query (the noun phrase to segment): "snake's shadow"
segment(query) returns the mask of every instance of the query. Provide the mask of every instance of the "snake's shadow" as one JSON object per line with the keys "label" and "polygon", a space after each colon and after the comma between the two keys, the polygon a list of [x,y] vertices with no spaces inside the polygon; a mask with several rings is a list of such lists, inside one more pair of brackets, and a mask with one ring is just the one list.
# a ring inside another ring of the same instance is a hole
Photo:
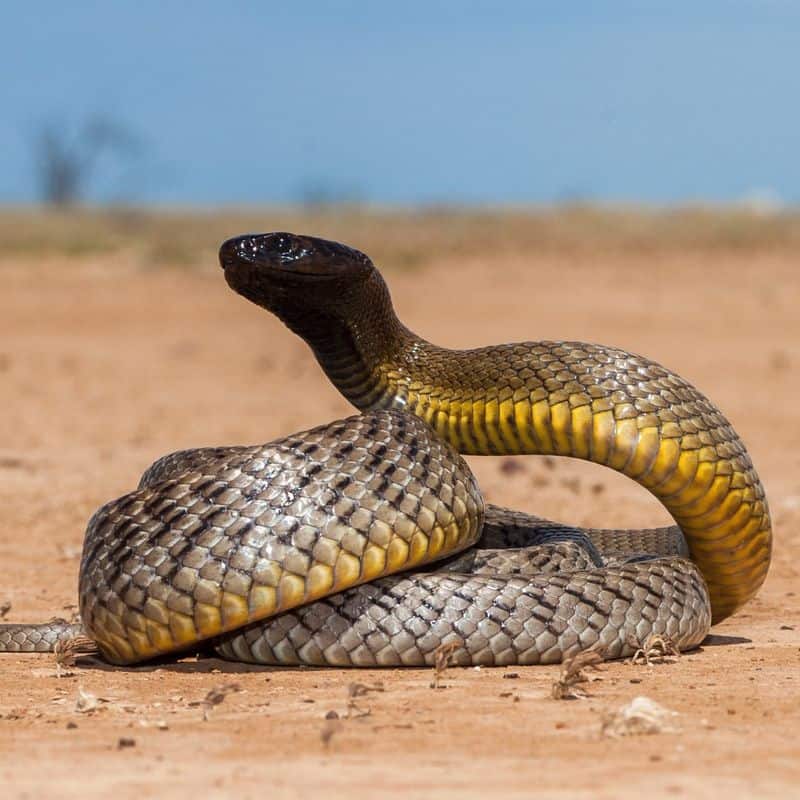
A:
{"label": "snake's shadow", "polygon": [[225,660],[214,656],[194,655],[184,657],[180,660],[157,659],[138,664],[121,666],[109,663],[98,657],[82,657],[77,660],[76,665],[82,670],[113,671],[124,670],[134,672],[167,672],[189,674],[234,674],[257,673],[284,672],[288,670],[315,671],[329,670],[329,667],[297,666],[276,666],[252,664]]}
{"label": "snake's shadow", "polygon": [[734,636],[715,634],[709,634],[703,641],[699,647],[708,647],[729,645],[748,644],[752,643],[752,640],[748,638],[740,636]]}
{"label": "snake's shadow", "polygon": [[[160,671],[189,674],[233,674],[283,672],[288,670],[297,671],[330,671],[330,667],[301,665],[273,666],[252,664],[225,660],[211,655],[199,654],[185,657],[179,661],[164,659],[151,661],[141,664],[122,667],[105,662],[98,658],[90,657],[79,658],[78,665],[83,669],[93,669],[101,671],[116,671],[124,669],[136,672],[151,672]],[[751,639],[740,636],[709,634],[698,647],[682,655],[690,657],[701,654],[706,647],[729,646],[753,643]],[[428,667],[409,667],[403,669],[431,669]]]}

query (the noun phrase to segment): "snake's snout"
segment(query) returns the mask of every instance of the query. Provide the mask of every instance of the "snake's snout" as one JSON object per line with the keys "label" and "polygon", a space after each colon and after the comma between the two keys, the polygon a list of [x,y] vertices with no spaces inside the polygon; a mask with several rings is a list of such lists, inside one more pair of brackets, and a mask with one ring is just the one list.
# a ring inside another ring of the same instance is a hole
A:
{"label": "snake's snout", "polygon": [[249,234],[229,239],[222,244],[219,255],[221,265],[226,271],[244,268],[267,273],[322,277],[346,277],[365,273],[373,269],[372,264],[368,257],[359,251],[338,243],[314,237],[284,232],[273,232],[261,234]]}

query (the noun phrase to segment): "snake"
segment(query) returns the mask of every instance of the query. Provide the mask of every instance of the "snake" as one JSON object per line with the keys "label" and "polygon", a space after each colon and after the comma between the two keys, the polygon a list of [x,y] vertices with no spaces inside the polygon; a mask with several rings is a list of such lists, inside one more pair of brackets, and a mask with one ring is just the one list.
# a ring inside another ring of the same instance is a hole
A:
{"label": "snake", "polygon": [[[79,573],[79,621],[0,625],[0,651],[50,651],[73,636],[87,635],[108,662],[123,665],[205,649],[230,659],[263,664],[367,667],[432,665],[445,647],[453,665],[555,664],[593,647],[606,659],[628,656],[654,636],[668,637],[681,651],[699,646],[713,625],[727,618],[755,595],[768,572],[773,542],[765,492],[742,441],[716,406],[684,378],[648,359],[613,347],[578,342],[535,341],[461,350],[444,349],[419,337],[398,320],[385,279],[366,254],[343,244],[296,233],[240,235],[221,244],[218,260],[233,291],[272,313],[308,344],[326,376],[360,413],[262,445],[198,448],[165,455],[146,470],[135,490],[102,506],[88,522]],[[612,530],[579,528],[486,503],[464,456],[534,454],[585,459],[623,473],[653,493],[676,524],[658,529]]]}

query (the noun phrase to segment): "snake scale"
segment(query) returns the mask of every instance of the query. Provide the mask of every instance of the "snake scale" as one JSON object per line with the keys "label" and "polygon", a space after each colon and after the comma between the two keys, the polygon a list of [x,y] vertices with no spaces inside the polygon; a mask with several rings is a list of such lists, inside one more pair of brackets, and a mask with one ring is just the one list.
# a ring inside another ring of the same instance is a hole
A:
{"label": "snake scale", "polygon": [[[79,575],[80,624],[0,625],[0,651],[50,650],[61,640],[84,631],[111,663],[126,664],[208,646],[224,657],[260,663],[354,666],[431,665],[438,647],[451,643],[456,664],[506,665],[558,662],[585,648],[600,647],[606,659],[628,655],[654,633],[668,636],[681,650],[697,646],[713,624],[727,617],[754,595],[765,578],[771,555],[771,526],[764,492],[744,446],[721,412],[689,383],[656,363],[612,347],[572,342],[528,342],[461,351],[442,349],[413,334],[396,317],[385,281],[366,255],[341,244],[287,233],[240,236],[221,245],[220,263],[233,290],[273,313],[309,344],[324,372],[361,414],[260,446],[204,448],[170,454],[149,467],[136,490],[99,508],[88,524]],[[584,530],[486,504],[462,454],[522,454],[566,455],[610,466],[651,490],[678,525],[649,531]]]}

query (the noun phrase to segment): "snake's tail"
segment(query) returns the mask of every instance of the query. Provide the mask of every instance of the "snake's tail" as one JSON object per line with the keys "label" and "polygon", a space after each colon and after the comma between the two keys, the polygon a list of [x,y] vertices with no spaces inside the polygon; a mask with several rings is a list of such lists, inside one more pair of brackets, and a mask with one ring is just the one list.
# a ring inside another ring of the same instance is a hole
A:
{"label": "snake's tail", "polygon": [[84,630],[81,623],[69,622],[63,619],[53,619],[46,623],[24,624],[0,624],[0,652],[26,653],[37,652],[55,652],[57,645],[61,642],[66,642],[84,635]]}

